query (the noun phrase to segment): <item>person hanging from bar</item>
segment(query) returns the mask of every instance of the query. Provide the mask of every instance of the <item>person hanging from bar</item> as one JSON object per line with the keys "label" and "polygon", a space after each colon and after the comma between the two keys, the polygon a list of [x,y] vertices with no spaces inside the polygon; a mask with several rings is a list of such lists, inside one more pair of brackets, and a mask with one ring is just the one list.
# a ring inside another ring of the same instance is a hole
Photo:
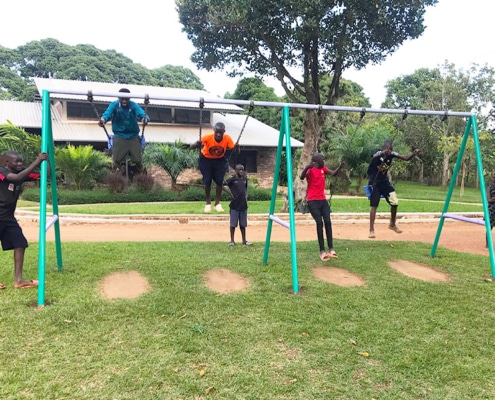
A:
{"label": "person hanging from bar", "polygon": [[373,155],[367,171],[369,181],[368,184],[371,188],[371,194],[369,198],[370,204],[370,223],[369,238],[375,238],[374,225],[377,209],[382,195],[391,207],[391,214],[389,228],[398,234],[403,232],[396,224],[396,220],[398,205],[398,199],[394,188],[390,182],[388,175],[388,171],[394,158],[398,158],[407,162],[422,151],[416,148],[410,155],[405,156],[393,151],[393,145],[391,140],[386,140],[383,145],[382,149]]}
{"label": "person hanging from bar", "polygon": [[[139,105],[128,97],[121,97],[110,103],[98,122],[99,126],[104,126],[106,122],[112,121],[113,140],[112,151],[112,159],[114,170],[120,169],[128,156],[131,162],[135,165],[138,173],[142,173],[144,169],[142,162],[142,144],[139,136],[140,130],[138,123],[140,121],[145,125],[150,121],[149,117]],[[130,93],[130,90],[126,88],[120,88],[119,93]]]}
{"label": "person hanging from bar", "polygon": [[213,180],[216,185],[215,203],[214,207],[217,212],[225,212],[220,202],[224,179],[227,168],[226,149],[230,148],[237,152],[239,151],[239,145],[234,143],[231,137],[225,133],[225,125],[219,121],[214,127],[214,132],[201,137],[201,139],[191,144],[189,148],[193,149],[202,147],[199,160],[199,168],[203,178],[203,183],[205,190],[206,203],[204,209],[204,213],[211,213],[211,186]]}

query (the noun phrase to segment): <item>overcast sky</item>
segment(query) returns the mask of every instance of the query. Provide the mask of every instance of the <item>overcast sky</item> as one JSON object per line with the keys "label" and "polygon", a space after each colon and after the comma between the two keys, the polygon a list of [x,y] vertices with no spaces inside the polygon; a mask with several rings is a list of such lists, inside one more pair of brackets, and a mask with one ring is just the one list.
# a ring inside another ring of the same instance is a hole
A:
{"label": "overcast sky", "polygon": [[[149,68],[156,68],[168,64],[186,66],[199,76],[207,91],[214,95],[222,96],[227,92],[233,92],[239,79],[231,79],[221,72],[210,73],[197,70],[189,59],[194,49],[181,29],[173,0],[155,0],[136,2],[129,6],[125,1],[107,0],[87,0],[83,2],[72,2],[65,0],[38,0],[10,1],[2,3],[2,16],[0,24],[0,45],[13,49],[34,40],[53,38],[68,45],[91,44],[102,50],[112,49]],[[459,68],[469,68],[471,63],[486,64],[495,67],[495,47],[491,40],[493,36],[493,15],[490,0],[440,0],[437,6],[428,9],[425,18],[426,30],[421,38],[406,43],[383,63],[377,66],[370,66],[361,71],[345,71],[343,76],[360,84],[371,101],[373,107],[379,107],[385,96],[385,83],[390,79],[413,72],[422,67],[433,68],[443,64],[445,60],[452,62]],[[265,81],[280,95],[282,90],[276,81]]]}

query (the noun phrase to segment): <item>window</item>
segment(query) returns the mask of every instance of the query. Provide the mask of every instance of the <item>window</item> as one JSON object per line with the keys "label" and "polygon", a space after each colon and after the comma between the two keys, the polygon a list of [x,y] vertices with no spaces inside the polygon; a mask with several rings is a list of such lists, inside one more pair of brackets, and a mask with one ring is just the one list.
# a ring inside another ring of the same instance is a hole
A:
{"label": "window", "polygon": [[240,150],[242,151],[238,154],[227,155],[227,158],[230,158],[229,163],[230,167],[235,168],[235,165],[239,164],[243,165],[247,173],[257,173],[257,151],[253,150]]}

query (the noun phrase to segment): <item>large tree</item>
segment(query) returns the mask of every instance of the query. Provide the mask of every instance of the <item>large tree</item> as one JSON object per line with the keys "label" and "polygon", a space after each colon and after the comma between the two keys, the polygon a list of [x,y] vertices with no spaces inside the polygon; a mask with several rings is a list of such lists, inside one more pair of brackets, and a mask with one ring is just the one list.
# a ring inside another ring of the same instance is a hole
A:
{"label": "large tree", "polygon": [[0,46],[0,99],[9,99],[32,102],[36,89],[32,83],[31,77],[51,77],[59,79],[96,81],[97,82],[117,82],[179,88],[204,89],[200,79],[189,69],[178,66],[166,65],[156,69],[150,70],[114,50],[101,50],[92,45],[82,44],[71,46],[62,43],[55,39],[45,39],[38,41],[31,41],[13,50]]}
{"label": "large tree", "polygon": [[[495,72],[492,68],[473,65],[468,70],[456,69],[454,64],[446,62],[442,67],[431,69],[418,69],[414,73],[396,78],[387,83],[387,95],[383,106],[389,108],[412,108],[430,110],[476,111],[478,115],[478,129],[482,131],[490,128],[490,123],[488,110],[493,109],[493,103],[495,99],[495,89],[494,82]],[[426,177],[431,177],[435,185],[440,176],[442,188],[446,189],[454,156],[458,153],[459,146],[465,127],[465,120],[455,117],[446,118],[427,116],[408,117],[408,122],[401,124],[405,135],[404,139],[410,146],[423,149],[420,157],[424,163]],[[492,144],[483,135],[482,150],[487,154],[491,153]],[[467,164],[475,165],[469,162],[469,157],[474,158],[468,151],[463,162],[463,176],[468,173]]]}
{"label": "large tree", "polygon": [[[419,37],[424,30],[423,19],[426,7],[436,4],[438,0],[386,0],[382,1],[346,0],[176,0],[180,21],[196,49],[191,58],[200,69],[212,70],[217,69],[226,70],[229,75],[252,73],[262,76],[274,76],[279,80],[287,95],[294,102],[303,98],[306,103],[334,105],[339,97],[339,82],[344,70],[351,67],[360,69],[371,63],[379,63],[396,50],[405,41]],[[307,164],[321,133],[321,128],[325,120],[325,113],[316,113],[307,109],[304,128],[306,140],[299,166],[299,171]],[[332,82],[324,92],[320,91],[319,78],[326,74],[332,76]],[[302,188],[298,187],[298,196],[302,195]]]}

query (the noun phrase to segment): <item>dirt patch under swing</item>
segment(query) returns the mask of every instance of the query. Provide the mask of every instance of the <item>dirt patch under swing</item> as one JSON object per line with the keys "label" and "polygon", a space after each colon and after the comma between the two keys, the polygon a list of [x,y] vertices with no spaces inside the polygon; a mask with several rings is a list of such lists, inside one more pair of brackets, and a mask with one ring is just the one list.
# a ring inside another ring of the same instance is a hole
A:
{"label": "dirt patch under swing", "polygon": [[365,286],[366,284],[365,280],[358,275],[350,272],[344,269],[333,267],[315,267],[313,270],[313,275],[318,279],[337,285],[345,287],[360,286]]}
{"label": "dirt patch under swing", "polygon": [[120,298],[123,299],[134,299],[149,291],[151,287],[147,279],[138,272],[136,271],[124,272],[112,273],[103,279],[98,286],[98,292],[104,299],[111,300]]}
{"label": "dirt patch under swing", "polygon": [[227,269],[215,269],[207,271],[204,275],[206,285],[211,289],[219,293],[224,294],[241,291],[249,287],[249,280],[238,274],[231,271]]}
{"label": "dirt patch under swing", "polygon": [[446,282],[450,281],[450,276],[443,271],[438,270],[428,266],[415,263],[403,260],[394,260],[388,262],[389,266],[396,271],[410,277],[429,282]]}

